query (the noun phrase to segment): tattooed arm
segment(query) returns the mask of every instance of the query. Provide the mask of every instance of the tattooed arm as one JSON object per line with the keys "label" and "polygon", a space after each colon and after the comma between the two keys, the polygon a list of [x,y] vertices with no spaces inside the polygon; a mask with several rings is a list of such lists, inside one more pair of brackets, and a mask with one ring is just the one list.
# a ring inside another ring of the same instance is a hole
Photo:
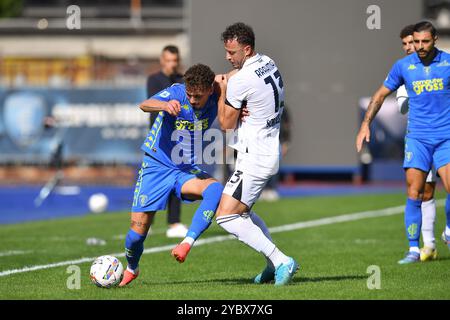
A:
{"label": "tattooed arm", "polygon": [[392,91],[386,88],[383,84],[372,97],[362,123],[359,131],[356,138],[356,148],[359,153],[361,151],[364,140],[368,143],[370,140],[370,125],[373,120],[380,109],[385,99]]}

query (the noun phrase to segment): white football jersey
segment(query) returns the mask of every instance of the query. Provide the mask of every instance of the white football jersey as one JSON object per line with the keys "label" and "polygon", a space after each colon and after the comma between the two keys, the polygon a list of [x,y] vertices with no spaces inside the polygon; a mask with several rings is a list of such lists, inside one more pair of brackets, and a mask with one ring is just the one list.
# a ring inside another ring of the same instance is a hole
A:
{"label": "white football jersey", "polygon": [[284,94],[282,77],[276,65],[272,59],[264,55],[257,54],[246,60],[242,68],[228,80],[226,96],[227,103],[238,110],[245,104],[249,112],[249,115],[244,122],[239,121],[238,125],[235,131],[235,137],[230,141],[229,146],[241,152],[257,155],[274,156],[279,156],[280,152],[279,134],[280,130],[280,121],[284,105]]}

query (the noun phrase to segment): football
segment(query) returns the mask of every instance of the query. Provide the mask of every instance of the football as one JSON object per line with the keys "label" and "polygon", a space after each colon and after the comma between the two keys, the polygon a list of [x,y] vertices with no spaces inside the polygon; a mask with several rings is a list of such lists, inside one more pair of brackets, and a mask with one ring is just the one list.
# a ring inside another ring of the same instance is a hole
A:
{"label": "football", "polygon": [[96,213],[101,213],[105,211],[107,209],[108,205],[108,198],[105,194],[101,193],[97,193],[90,196],[88,205],[91,212]]}
{"label": "football", "polygon": [[123,266],[120,261],[120,260],[113,256],[105,255],[99,257],[95,259],[91,266],[90,271],[90,279],[96,286],[104,288],[110,288],[115,286],[119,284],[123,277]]}

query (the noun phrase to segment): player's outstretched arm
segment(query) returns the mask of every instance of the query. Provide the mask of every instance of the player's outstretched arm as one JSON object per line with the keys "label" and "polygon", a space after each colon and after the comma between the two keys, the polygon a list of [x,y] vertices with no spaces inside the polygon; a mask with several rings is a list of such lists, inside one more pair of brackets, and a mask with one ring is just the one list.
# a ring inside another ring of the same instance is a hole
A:
{"label": "player's outstretched arm", "polygon": [[177,116],[181,111],[181,105],[179,101],[178,100],[162,101],[155,99],[148,99],[139,104],[140,109],[145,112],[154,112],[165,111],[171,115],[173,116]]}
{"label": "player's outstretched arm", "polygon": [[383,85],[375,92],[375,93],[372,97],[369,104],[359,131],[356,138],[356,146],[357,152],[360,152],[364,141],[369,142],[370,140],[370,125],[373,120],[380,109],[385,99],[392,91]]}

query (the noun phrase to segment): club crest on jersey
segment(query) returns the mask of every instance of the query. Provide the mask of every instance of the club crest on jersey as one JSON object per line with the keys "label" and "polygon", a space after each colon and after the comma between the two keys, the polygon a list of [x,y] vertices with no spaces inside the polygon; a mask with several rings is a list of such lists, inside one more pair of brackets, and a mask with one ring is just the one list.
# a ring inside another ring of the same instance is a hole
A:
{"label": "club crest on jersey", "polygon": [[407,162],[410,162],[411,161],[413,157],[413,153],[409,151],[410,152],[406,152],[405,154],[405,158]]}
{"label": "club crest on jersey", "polygon": [[146,195],[140,195],[139,200],[139,202],[141,206],[145,206],[146,203],[148,199],[148,196]]}

